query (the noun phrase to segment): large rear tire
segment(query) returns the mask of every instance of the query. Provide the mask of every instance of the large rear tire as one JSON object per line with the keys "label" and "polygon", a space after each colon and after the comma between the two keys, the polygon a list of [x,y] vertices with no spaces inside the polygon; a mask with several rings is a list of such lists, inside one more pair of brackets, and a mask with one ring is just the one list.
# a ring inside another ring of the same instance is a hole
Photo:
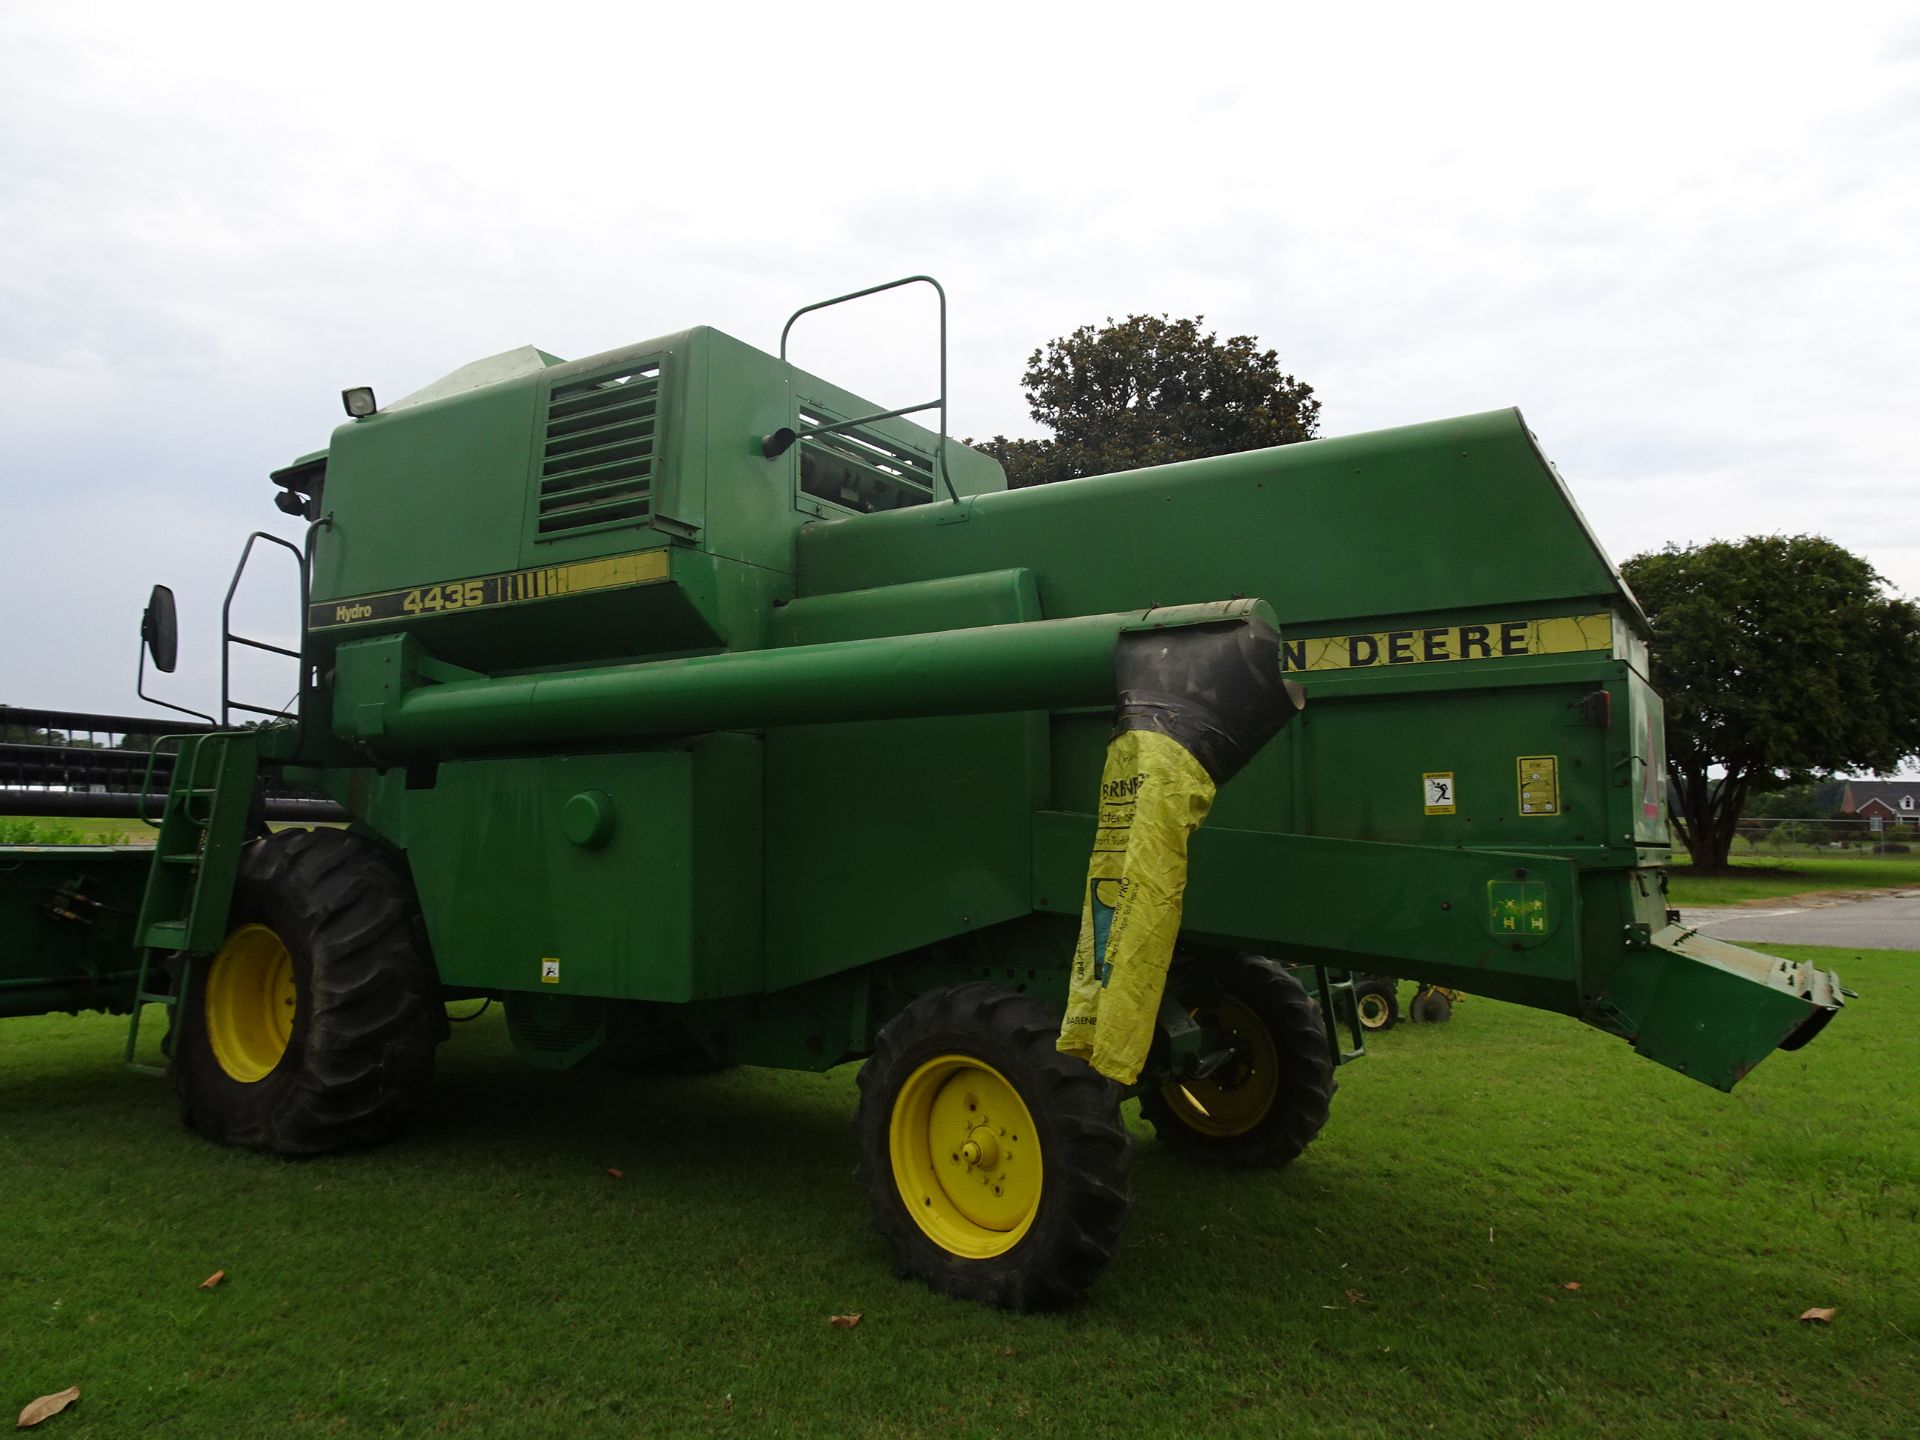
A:
{"label": "large rear tire", "polygon": [[290,1156],[385,1141],[404,1125],[431,1073],[434,1051],[446,1028],[436,972],[416,933],[417,909],[409,880],[398,862],[374,843],[337,830],[285,831],[249,844],[241,862],[227,939],[216,956],[193,963],[178,1014],[170,1067],[186,1124],[217,1142]]}
{"label": "large rear tire", "polygon": [[1258,955],[1238,955],[1208,964],[1181,967],[1170,980],[1176,996],[1198,1020],[1223,1032],[1240,1053],[1235,1062],[1206,1080],[1180,1080],[1141,1095],[1141,1112],[1163,1142],[1187,1155],[1244,1167],[1281,1167],[1298,1157],[1324,1127],[1336,1085],[1327,1033],[1318,1007],[1300,982],[1278,963]]}
{"label": "large rear tire", "polygon": [[1128,1180],[1132,1144],[1119,1117],[1119,1087],[1055,1048],[1061,1017],[1031,997],[977,982],[923,994],[885,1026],[858,1077],[861,1099],[855,1121],[860,1159],[858,1177],[872,1204],[874,1230],[889,1242],[897,1269],[944,1293],[1023,1311],[1058,1307],[1083,1294],[1114,1254],[1132,1202]]}

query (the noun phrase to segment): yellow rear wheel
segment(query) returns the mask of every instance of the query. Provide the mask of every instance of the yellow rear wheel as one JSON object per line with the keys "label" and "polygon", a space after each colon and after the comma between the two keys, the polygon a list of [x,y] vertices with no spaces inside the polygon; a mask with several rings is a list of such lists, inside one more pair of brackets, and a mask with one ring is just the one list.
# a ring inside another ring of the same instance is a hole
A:
{"label": "yellow rear wheel", "polygon": [[892,1174],[908,1212],[928,1238],[948,1253],[968,1259],[983,1259],[1006,1253],[1027,1234],[1038,1211],[1043,1181],[1042,1152],[1031,1114],[1015,1088],[1000,1071],[972,1057],[950,1052],[922,1063],[905,1081],[893,1108],[888,1135]]}
{"label": "yellow rear wheel", "polygon": [[1327,1117],[1334,1086],[1332,1053],[1320,1009],[1297,978],[1282,965],[1259,955],[1196,956],[1175,969],[1168,988],[1215,1040],[1230,1046],[1233,1055],[1204,1079],[1176,1076],[1140,1095],[1141,1114],[1166,1144],[1194,1157],[1241,1166],[1277,1167],[1291,1162],[1316,1137]]}
{"label": "yellow rear wheel", "polygon": [[273,1072],[287,1051],[296,1014],[297,996],[292,957],[276,932],[262,924],[246,924],[233,931],[211,961],[203,996],[207,1038],[217,1064],[228,1077],[243,1084],[257,1083]]}
{"label": "yellow rear wheel", "polygon": [[1180,1080],[1163,1088],[1162,1098],[1181,1123],[1198,1133],[1219,1138],[1239,1137],[1252,1133],[1269,1114],[1279,1091],[1280,1066],[1273,1038],[1252,1008],[1236,997],[1224,995],[1215,1011],[1194,1011],[1195,1018],[1214,1025],[1240,1053],[1240,1057],[1222,1073],[1208,1079]]}

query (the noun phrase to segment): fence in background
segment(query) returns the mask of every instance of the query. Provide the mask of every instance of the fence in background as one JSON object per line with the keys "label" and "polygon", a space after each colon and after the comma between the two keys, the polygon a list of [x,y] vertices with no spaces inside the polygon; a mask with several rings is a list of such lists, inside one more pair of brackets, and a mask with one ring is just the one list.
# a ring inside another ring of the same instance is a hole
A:
{"label": "fence in background", "polygon": [[1833,819],[1744,817],[1739,823],[1730,858],[1836,855],[1913,854],[1920,857],[1920,815],[1903,824],[1900,818],[1879,820],[1854,817]]}

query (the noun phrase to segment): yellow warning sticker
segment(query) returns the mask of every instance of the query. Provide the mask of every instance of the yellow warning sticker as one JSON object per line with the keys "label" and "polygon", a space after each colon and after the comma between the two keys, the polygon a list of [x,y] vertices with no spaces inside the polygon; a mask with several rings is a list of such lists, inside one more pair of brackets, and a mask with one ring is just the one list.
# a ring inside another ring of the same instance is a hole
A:
{"label": "yellow warning sticker", "polygon": [[545,957],[540,960],[540,979],[542,984],[560,984],[560,960],[556,957]]}
{"label": "yellow warning sticker", "polygon": [[1423,774],[1424,812],[1427,816],[1456,814],[1457,804],[1454,772],[1428,772]]}
{"label": "yellow warning sticker", "polygon": [[1524,817],[1558,815],[1561,811],[1557,764],[1557,756],[1546,755],[1517,757],[1519,813]]}
{"label": "yellow warning sticker", "polygon": [[1375,668],[1470,660],[1613,651],[1613,616],[1605,612],[1586,615],[1417,628],[1283,641],[1283,670],[1316,671]]}

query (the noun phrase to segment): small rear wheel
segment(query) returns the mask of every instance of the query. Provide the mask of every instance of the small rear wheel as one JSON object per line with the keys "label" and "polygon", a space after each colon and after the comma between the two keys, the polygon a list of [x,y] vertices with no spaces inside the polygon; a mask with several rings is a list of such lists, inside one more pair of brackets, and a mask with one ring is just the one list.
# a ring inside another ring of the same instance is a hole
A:
{"label": "small rear wheel", "polygon": [[1118,1114],[1119,1089],[1079,1060],[1057,1053],[1058,1014],[1031,997],[981,983],[970,983],[921,995],[885,1026],[858,1078],[860,1101],[855,1123],[860,1157],[858,1176],[873,1208],[873,1229],[888,1241],[898,1270],[948,1294],[1020,1310],[1055,1308],[1083,1294],[1115,1252],[1130,1206],[1131,1143]]}
{"label": "small rear wheel", "polygon": [[1450,1020],[1452,1012],[1452,1000],[1445,992],[1433,987],[1424,987],[1415,995],[1410,1008],[1411,1018],[1417,1022],[1432,1023],[1444,1023]]}
{"label": "small rear wheel", "polygon": [[434,1050],[446,1027],[435,970],[415,932],[417,913],[410,883],[400,865],[376,844],[339,830],[283,831],[248,845],[236,884],[230,933],[217,953],[190,966],[187,988],[177,1011],[170,1067],[186,1124],[216,1142],[284,1154],[309,1154],[387,1139],[407,1120],[431,1072]]}
{"label": "small rear wheel", "polygon": [[1280,1167],[1294,1160],[1325,1126],[1335,1085],[1327,1034],[1317,1005],[1300,982],[1276,962],[1257,955],[1239,955],[1173,976],[1174,993],[1197,1020],[1220,1031],[1238,1052],[1233,1063],[1208,1078],[1178,1080],[1141,1095],[1141,1111],[1162,1141],[1189,1155],[1246,1167]]}
{"label": "small rear wheel", "polygon": [[1398,980],[1382,976],[1368,976],[1355,981],[1354,1001],[1362,1029],[1368,1032],[1381,1032],[1393,1028],[1400,1020]]}

